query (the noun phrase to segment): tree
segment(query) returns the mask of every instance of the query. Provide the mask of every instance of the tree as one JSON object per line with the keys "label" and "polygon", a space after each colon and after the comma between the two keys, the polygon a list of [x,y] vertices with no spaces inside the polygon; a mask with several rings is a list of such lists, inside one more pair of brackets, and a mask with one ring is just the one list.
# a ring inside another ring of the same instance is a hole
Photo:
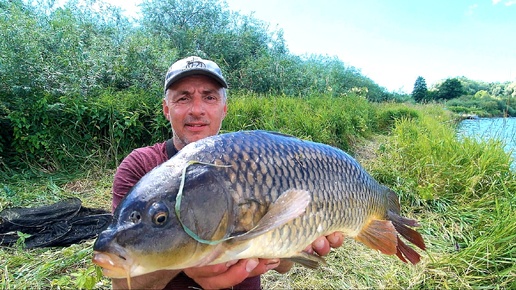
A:
{"label": "tree", "polygon": [[142,26],[151,34],[161,39],[171,46],[175,48],[180,56],[185,56],[191,54],[195,54],[199,55],[202,52],[207,53],[207,57],[214,58],[210,50],[219,35],[227,31],[231,20],[231,15],[224,4],[217,0],[148,0],[141,3],[143,17],[141,21]]}
{"label": "tree", "polygon": [[419,76],[418,77],[415,82],[413,91],[412,92],[412,96],[415,101],[420,103],[426,101],[428,96],[428,91],[425,79],[423,77]]}
{"label": "tree", "polygon": [[475,98],[480,99],[484,98],[485,99],[490,98],[491,96],[487,91],[483,90],[478,90],[480,91],[477,91],[474,95]]}
{"label": "tree", "polygon": [[448,100],[453,99],[459,97],[464,93],[462,84],[461,83],[457,78],[453,78],[451,79],[447,79],[439,86],[438,91],[438,97],[439,99]]}

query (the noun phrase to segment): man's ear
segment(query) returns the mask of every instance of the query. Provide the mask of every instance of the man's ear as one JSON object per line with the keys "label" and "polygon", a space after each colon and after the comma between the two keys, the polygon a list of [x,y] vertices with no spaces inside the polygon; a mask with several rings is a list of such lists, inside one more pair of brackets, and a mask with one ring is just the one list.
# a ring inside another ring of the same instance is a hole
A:
{"label": "man's ear", "polygon": [[167,103],[167,99],[165,97],[162,102],[163,112],[164,115],[166,119],[170,121],[169,118],[169,108]]}

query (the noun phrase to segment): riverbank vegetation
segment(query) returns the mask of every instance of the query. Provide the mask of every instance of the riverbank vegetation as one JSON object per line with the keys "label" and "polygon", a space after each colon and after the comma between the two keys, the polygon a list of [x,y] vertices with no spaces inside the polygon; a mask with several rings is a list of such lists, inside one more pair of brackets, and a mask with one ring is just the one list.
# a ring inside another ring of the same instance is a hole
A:
{"label": "riverbank vegetation", "polygon": [[[379,254],[352,240],[347,240],[342,248],[333,251],[328,258],[328,264],[315,271],[298,266],[286,275],[269,273],[264,276],[264,286],[268,289],[301,288],[445,288],[511,288],[516,284],[513,241],[516,237],[516,221],[512,218],[515,202],[516,179],[510,168],[510,157],[497,142],[455,138],[454,116],[438,105],[374,104],[359,96],[349,95],[338,98],[327,96],[312,96],[305,99],[247,94],[231,96],[229,113],[222,130],[263,129],[279,131],[341,147],[352,153],[376,179],[395,190],[400,196],[403,214],[420,221],[422,226],[419,230],[425,238],[428,250],[422,253],[422,262],[416,266],[404,264],[396,258]],[[14,247],[0,249],[0,256],[5,263],[1,270],[0,286],[6,289],[31,288],[108,288],[109,280],[101,276],[98,268],[91,264],[92,240],[66,248],[24,249],[21,243]],[[34,206],[52,203],[68,197],[79,197],[85,206],[108,209],[110,204],[110,187],[114,168],[103,163],[87,162],[79,165],[73,175],[66,171],[42,172],[37,176],[11,172],[9,181],[5,180],[0,191],[0,209],[15,206]]]}
{"label": "riverbank vegetation", "polygon": [[162,85],[165,72],[175,60],[191,55],[196,55],[216,61],[224,72],[232,92],[250,92],[268,95],[283,95],[302,98],[313,93],[338,96],[351,92],[363,96],[370,101],[403,100],[406,96],[388,92],[365,76],[357,69],[334,57],[319,55],[297,56],[289,52],[283,39],[281,30],[270,30],[267,24],[253,17],[228,10],[225,2],[217,0],[195,1],[191,0],[143,1],[142,16],[137,19],[129,19],[118,9],[100,1],[72,0],[61,6],[50,0],[34,2],[0,0],[0,127],[0,166],[11,168],[34,163],[51,171],[71,163],[81,162],[109,148],[107,157],[113,164],[119,161],[128,151],[148,140],[162,140],[168,131],[163,132],[164,119],[157,116],[153,110],[160,110],[159,100],[163,95]]}
{"label": "riverbank vegetation", "polygon": [[[388,92],[350,66],[335,58],[326,56],[296,56],[289,53],[280,30],[271,31],[265,22],[227,10],[223,1],[144,1],[141,19],[129,20],[117,9],[99,1],[71,1],[61,7],[53,7],[53,1],[39,1],[37,6],[20,0],[0,0],[0,190],[0,210],[12,207],[31,207],[54,203],[69,197],[77,197],[88,207],[110,209],[112,175],[118,163],[134,148],[169,139],[170,129],[161,112],[162,78],[169,65],[178,58],[193,54],[212,59],[220,64],[230,84],[228,114],[223,124],[222,132],[259,129],[277,131],[338,147],[355,156],[372,175],[400,195],[403,213],[420,221],[428,249],[418,266],[405,265],[396,258],[379,254],[351,240],[328,256],[328,264],[315,271],[297,266],[286,275],[264,274],[264,289],[305,288],[453,288],[516,288],[515,259],[516,222],[514,218],[516,179],[510,167],[512,161],[499,142],[457,138],[455,131],[457,112],[481,115],[487,106],[468,111],[457,107],[471,108],[493,101],[511,115],[510,84],[497,91],[494,87],[469,87],[459,78],[466,97],[416,102],[407,94]],[[63,248],[24,249],[22,235],[14,247],[0,248],[0,289],[107,289],[110,283],[91,262],[93,240]],[[479,102],[465,106],[470,98]]]}
{"label": "riverbank vegetation", "polygon": [[412,94],[414,101],[421,103],[428,103],[435,102],[444,104],[447,109],[460,115],[464,118],[481,117],[512,117],[516,116],[516,107],[514,103],[516,98],[516,82],[494,83],[489,83],[471,80],[464,77],[446,79],[433,85],[428,89],[424,78],[419,75],[414,84],[414,88]]}

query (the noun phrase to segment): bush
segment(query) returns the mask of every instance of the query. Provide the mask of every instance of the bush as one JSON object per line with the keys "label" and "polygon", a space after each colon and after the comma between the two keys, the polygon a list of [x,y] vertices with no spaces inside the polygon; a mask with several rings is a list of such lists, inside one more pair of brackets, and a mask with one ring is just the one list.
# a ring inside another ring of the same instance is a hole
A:
{"label": "bush", "polygon": [[[2,152],[5,161],[13,168],[33,167],[49,172],[91,162],[102,162],[104,166],[113,167],[133,149],[168,139],[170,135],[170,125],[163,115],[161,105],[160,92],[150,93],[139,90],[132,90],[121,92],[107,90],[91,100],[80,96],[64,96],[55,101],[52,96],[42,95],[37,102],[26,103],[22,109],[10,112],[7,117],[13,135],[8,148],[15,148],[10,152]],[[328,95],[319,96],[315,95],[305,98],[283,96],[279,97],[240,93],[236,96],[231,95],[228,100],[228,115],[223,123],[223,131],[250,130],[256,129],[278,131],[318,142],[327,143],[348,151],[356,138],[367,137],[374,129],[375,110],[366,99],[352,94],[335,97]]]}
{"label": "bush", "polygon": [[490,96],[486,97],[479,98],[474,96],[463,96],[456,99],[450,100],[446,102],[446,107],[450,110],[456,113],[461,114],[475,114],[481,117],[487,117],[516,116],[515,111],[516,111],[511,104],[509,97],[500,99],[491,97]]}
{"label": "bush", "polygon": [[64,166],[83,163],[94,160],[115,164],[134,148],[152,144],[154,142],[168,138],[169,126],[161,111],[161,103],[158,97],[149,97],[147,92],[136,91],[116,92],[106,91],[96,98],[89,100],[79,96],[70,97],[64,96],[54,103],[49,101],[53,98],[46,96],[40,97],[38,101],[26,104],[24,109],[11,112],[8,116],[13,133],[12,144],[11,148],[15,148],[14,157],[6,161],[16,166],[32,165],[48,171],[53,171]]}

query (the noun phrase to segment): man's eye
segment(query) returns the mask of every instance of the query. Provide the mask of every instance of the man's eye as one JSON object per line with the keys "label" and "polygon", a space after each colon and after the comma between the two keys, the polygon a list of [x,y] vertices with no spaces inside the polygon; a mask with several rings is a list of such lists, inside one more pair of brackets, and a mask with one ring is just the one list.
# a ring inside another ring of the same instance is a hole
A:
{"label": "man's eye", "polygon": [[178,103],[184,103],[188,102],[189,98],[185,97],[183,97],[176,99],[175,102]]}

